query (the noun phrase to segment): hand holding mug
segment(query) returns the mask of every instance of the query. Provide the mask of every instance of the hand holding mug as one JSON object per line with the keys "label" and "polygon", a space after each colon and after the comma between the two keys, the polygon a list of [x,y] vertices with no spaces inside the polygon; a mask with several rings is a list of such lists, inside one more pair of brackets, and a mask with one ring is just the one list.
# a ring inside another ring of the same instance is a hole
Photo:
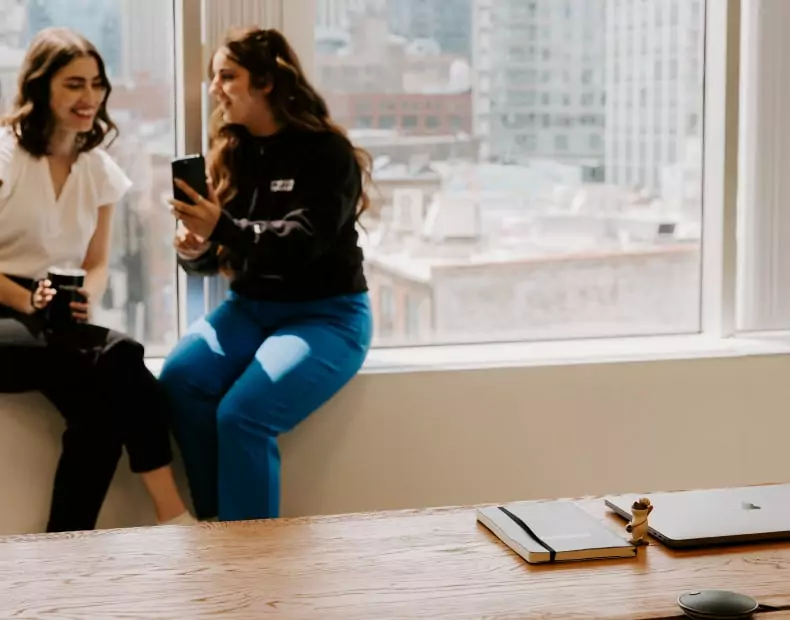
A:
{"label": "hand holding mug", "polygon": [[91,303],[90,294],[85,288],[79,288],[76,292],[81,299],[79,299],[70,302],[69,306],[72,312],[72,315],[76,322],[89,322],[91,318]]}

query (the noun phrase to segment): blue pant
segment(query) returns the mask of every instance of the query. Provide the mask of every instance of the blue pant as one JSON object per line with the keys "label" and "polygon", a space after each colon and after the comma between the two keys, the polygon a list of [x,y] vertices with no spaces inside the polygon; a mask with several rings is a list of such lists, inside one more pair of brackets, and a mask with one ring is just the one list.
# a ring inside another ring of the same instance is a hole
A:
{"label": "blue pant", "polygon": [[167,359],[159,377],[174,407],[174,434],[181,451],[197,516],[202,519],[218,516],[221,521],[273,518],[279,516],[280,488],[280,458],[277,436],[290,430],[335,395],[360,370],[369,349],[372,335],[372,320],[368,294],[349,295],[312,302],[287,303],[256,301],[231,292],[227,300],[208,316],[195,322]]}

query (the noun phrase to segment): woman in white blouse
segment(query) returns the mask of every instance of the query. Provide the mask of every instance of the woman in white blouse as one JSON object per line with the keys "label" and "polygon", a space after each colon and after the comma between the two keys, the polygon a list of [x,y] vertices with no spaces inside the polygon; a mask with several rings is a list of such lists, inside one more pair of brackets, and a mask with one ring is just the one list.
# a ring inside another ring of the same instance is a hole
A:
{"label": "woman in white blouse", "polygon": [[[141,474],[161,523],[194,523],[179,494],[172,476],[168,407],[157,381],[145,367],[143,346],[126,336],[90,323],[91,309],[106,285],[113,204],[120,200],[132,183],[100,146],[115,129],[105,106],[111,89],[102,59],[92,44],[71,30],[51,28],[40,32],[29,47],[19,79],[19,88],[11,114],[0,122],[0,392],[41,391],[65,418],[62,452],[56,472],[47,532],[93,529],[123,449],[128,453],[131,470]],[[86,273],[80,299],[69,304],[75,322],[58,329],[48,320],[45,310],[57,293],[45,278],[51,266],[80,266]]]}

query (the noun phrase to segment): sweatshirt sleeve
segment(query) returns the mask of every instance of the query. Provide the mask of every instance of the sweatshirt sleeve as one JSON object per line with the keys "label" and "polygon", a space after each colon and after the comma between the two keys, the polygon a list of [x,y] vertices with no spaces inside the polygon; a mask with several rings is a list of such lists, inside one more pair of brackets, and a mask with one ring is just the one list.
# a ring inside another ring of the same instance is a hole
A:
{"label": "sweatshirt sleeve", "polygon": [[217,247],[213,243],[210,248],[203,254],[197,258],[192,260],[183,258],[178,255],[177,261],[187,274],[209,276],[216,275],[219,271],[219,260],[217,254]]}
{"label": "sweatshirt sleeve", "polygon": [[360,172],[351,146],[339,137],[333,136],[314,150],[309,162],[305,162],[302,175],[294,180],[294,208],[281,219],[275,220],[234,219],[227,211],[223,212],[210,239],[228,248],[241,257],[251,259],[260,265],[277,273],[284,273],[316,261],[331,246],[343,226],[355,217],[361,188]]}

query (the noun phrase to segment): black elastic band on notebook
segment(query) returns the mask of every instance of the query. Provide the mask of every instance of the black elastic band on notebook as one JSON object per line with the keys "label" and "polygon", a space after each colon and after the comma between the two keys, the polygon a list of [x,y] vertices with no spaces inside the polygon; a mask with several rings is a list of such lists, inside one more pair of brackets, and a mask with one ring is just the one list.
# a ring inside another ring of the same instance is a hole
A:
{"label": "black elastic band on notebook", "polygon": [[540,545],[549,552],[550,562],[554,562],[556,557],[556,551],[538,537],[532,529],[520,518],[504,507],[500,506],[499,510],[505,514],[528,534],[532,538]]}

